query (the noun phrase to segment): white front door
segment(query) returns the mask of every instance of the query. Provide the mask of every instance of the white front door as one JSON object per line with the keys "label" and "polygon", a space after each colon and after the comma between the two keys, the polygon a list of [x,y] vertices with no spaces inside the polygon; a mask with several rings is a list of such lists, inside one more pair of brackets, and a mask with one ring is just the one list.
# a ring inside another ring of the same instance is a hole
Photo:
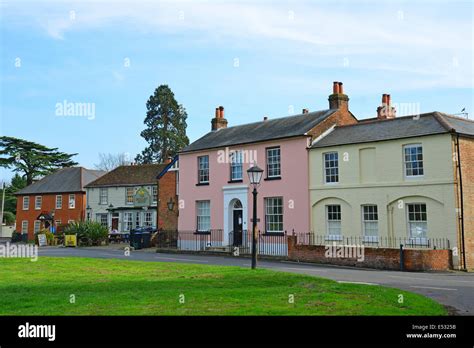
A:
{"label": "white front door", "polygon": [[223,218],[224,226],[223,245],[225,246],[229,245],[229,233],[233,230],[234,220],[234,204],[237,200],[241,202],[242,208],[242,230],[248,230],[248,192],[249,188],[245,185],[239,185],[237,186],[223,186],[223,192],[224,216]]}

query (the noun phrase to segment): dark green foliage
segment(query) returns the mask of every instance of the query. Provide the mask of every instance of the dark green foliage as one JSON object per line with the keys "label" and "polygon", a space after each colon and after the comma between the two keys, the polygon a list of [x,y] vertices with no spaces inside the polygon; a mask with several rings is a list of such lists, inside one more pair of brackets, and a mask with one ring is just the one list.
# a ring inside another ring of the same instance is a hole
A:
{"label": "dark green foliage", "polygon": [[108,240],[108,231],[107,227],[103,226],[99,222],[91,221],[82,221],[78,222],[74,222],[63,228],[64,234],[67,235],[77,234],[77,239],[80,245],[86,246],[99,245],[103,242]]}
{"label": "dark green foliage", "polygon": [[187,114],[185,108],[177,102],[171,89],[166,85],[161,85],[155,90],[153,95],[149,97],[146,105],[147,109],[147,114],[144,123],[147,127],[139,134],[150,144],[142,152],[136,156],[135,161],[139,163],[163,163],[170,157],[174,156],[184,147],[190,143],[186,133],[187,122],[186,124]]}
{"label": "dark green foliage", "polygon": [[61,152],[56,148],[49,148],[43,145],[29,141],[13,137],[2,136],[0,139],[0,167],[10,168],[15,172],[22,173],[22,177],[26,179],[26,185],[32,184],[34,179],[43,176],[50,174],[60,168],[78,165],[71,158],[77,154],[69,154]]}

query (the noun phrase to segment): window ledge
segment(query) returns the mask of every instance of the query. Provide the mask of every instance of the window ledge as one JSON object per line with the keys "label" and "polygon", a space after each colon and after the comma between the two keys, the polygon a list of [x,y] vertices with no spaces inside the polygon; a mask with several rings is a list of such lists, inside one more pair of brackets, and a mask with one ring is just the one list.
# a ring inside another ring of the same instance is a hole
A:
{"label": "window ledge", "polygon": [[283,178],[280,176],[276,177],[267,177],[263,179],[266,181],[276,180],[280,180]]}
{"label": "window ledge", "polygon": [[196,186],[208,186],[209,184],[209,182],[204,182],[206,183],[197,183]]}
{"label": "window ledge", "polygon": [[283,232],[265,232],[265,233],[261,235],[263,236],[283,236],[286,234]]}
{"label": "window ledge", "polygon": [[243,183],[243,179],[238,179],[240,180],[231,180],[227,182],[229,183]]}
{"label": "window ledge", "polygon": [[212,233],[209,231],[196,231],[195,230],[194,235],[209,235]]}

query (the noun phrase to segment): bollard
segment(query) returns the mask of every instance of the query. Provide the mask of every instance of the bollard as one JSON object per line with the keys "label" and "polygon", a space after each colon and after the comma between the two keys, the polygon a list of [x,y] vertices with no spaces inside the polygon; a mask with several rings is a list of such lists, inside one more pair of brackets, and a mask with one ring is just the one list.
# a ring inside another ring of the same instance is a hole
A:
{"label": "bollard", "polygon": [[404,271],[404,259],[403,244],[400,244],[400,271]]}

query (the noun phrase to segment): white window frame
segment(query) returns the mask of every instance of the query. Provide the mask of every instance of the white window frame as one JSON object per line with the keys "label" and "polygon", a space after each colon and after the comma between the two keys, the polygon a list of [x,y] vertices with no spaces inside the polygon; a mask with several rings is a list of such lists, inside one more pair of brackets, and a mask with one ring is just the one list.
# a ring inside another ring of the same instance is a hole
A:
{"label": "white window frame", "polygon": [[145,211],[147,212],[144,212],[144,225],[145,227],[149,227],[153,226],[153,212],[149,211]]}
{"label": "white window frame", "polygon": [[[342,232],[342,206],[339,204],[329,204],[325,206],[326,233],[326,240],[341,240],[343,239]],[[331,211],[331,214],[339,214],[339,219],[329,219],[330,210],[332,210],[333,209],[329,207],[339,207],[339,212],[335,211]],[[334,232],[334,225],[339,225],[339,234],[336,234],[332,233],[333,230]]]}
{"label": "white window frame", "polygon": [[34,233],[37,234],[41,229],[41,221],[39,220],[35,220],[34,223]]}
{"label": "white window frame", "polygon": [[24,196],[22,202],[22,210],[29,210],[29,205],[30,201],[29,196]]}
{"label": "white window frame", "polygon": [[230,155],[230,181],[242,181],[243,179],[243,152],[240,150],[234,150]]}
{"label": "white window frame", "polygon": [[[415,144],[408,144],[403,146],[403,162],[404,174],[405,178],[419,178],[424,176],[424,172],[423,147],[421,143]],[[421,154],[421,160],[415,159],[417,160],[412,160],[411,156],[412,156],[411,152],[407,155],[410,157],[408,161],[406,151],[408,149],[412,149],[414,148],[420,148],[422,152],[414,154],[416,157]],[[413,163],[418,163],[417,169],[413,169]],[[422,174],[413,174],[414,170],[418,170]],[[411,174],[407,173],[411,170]],[[410,166],[407,165],[410,164]]]}
{"label": "white window frame", "polygon": [[202,200],[200,201],[196,201],[196,230],[199,232],[206,232],[210,231],[211,227],[211,215],[210,200]]}
{"label": "white window frame", "polygon": [[135,213],[135,228],[142,227],[141,224],[141,212],[139,211]]}
{"label": "white window frame", "polygon": [[[108,203],[108,188],[104,187],[106,188],[99,188],[99,204],[102,205],[107,205]],[[106,194],[103,194],[104,193]]]}
{"label": "white window frame", "polygon": [[[68,208],[71,209],[75,209],[75,194],[69,194],[68,197]],[[72,196],[72,201],[71,199]],[[72,206],[71,204],[72,202]]]}
{"label": "white window frame", "polygon": [[[134,201],[135,188],[133,187],[126,187],[125,190],[125,204],[129,205],[133,205]],[[131,195],[130,193],[131,191]]]}
{"label": "white window frame", "polygon": [[152,186],[152,203],[155,204],[157,203],[158,199],[158,187],[156,186]]}
{"label": "white window frame", "polygon": [[108,214],[106,213],[97,213],[96,216],[96,221],[100,223],[103,226],[108,227]]}
{"label": "white window frame", "polygon": [[123,230],[126,231],[131,231],[132,228],[133,230],[133,213],[131,212],[124,212],[123,215]]}
{"label": "white window frame", "polygon": [[55,202],[55,208],[58,209],[62,209],[62,195],[56,195]]}
{"label": "white window frame", "polygon": [[[209,183],[210,176],[209,163],[209,155],[204,155],[202,156],[198,156],[198,183],[201,184],[205,184]],[[206,159],[206,161],[200,161],[203,160]]]}
{"label": "white window frame", "polygon": [[[413,203],[406,203],[406,208],[407,230],[409,239],[418,245],[423,245],[428,244],[428,208],[426,203],[420,202],[415,202]],[[422,212],[420,208],[420,212],[415,211],[413,214],[425,214],[425,220],[411,220],[410,206],[424,206],[424,212]],[[416,228],[416,225],[425,225],[424,232],[424,236],[419,237],[417,236],[413,236],[412,233],[413,228]]]}
{"label": "white window frame", "polygon": [[[339,159],[338,152],[336,151],[333,151],[329,152],[323,153],[323,172],[324,184],[329,184],[327,185],[335,184],[339,183]],[[335,165],[331,165],[331,162],[335,162]],[[334,170],[335,174],[331,173],[332,170]],[[331,156],[331,155],[335,157],[331,157],[327,158],[327,156]],[[330,171],[329,175],[328,171]]]}
{"label": "white window frame", "polygon": [[27,233],[28,233],[28,220],[22,220],[21,228],[21,232],[22,234]]}
{"label": "white window frame", "polygon": [[[380,231],[379,230],[378,206],[375,204],[366,204],[361,206],[361,212],[362,216],[361,218],[362,224],[363,240],[367,242],[378,242],[379,236]],[[377,232],[374,234],[366,234],[370,230]],[[374,225],[375,223],[376,229],[368,228],[368,226]],[[372,211],[366,211],[366,208],[372,208]]]}
{"label": "white window frame", "polygon": [[35,210],[41,210],[42,202],[42,196],[35,196]]}
{"label": "white window frame", "polygon": [[280,178],[281,176],[281,148],[278,146],[274,147],[272,147],[266,148],[266,168],[267,178]]}
{"label": "white window frame", "polygon": [[[264,199],[265,219],[265,234],[280,233],[284,233],[284,220],[283,197],[267,197]],[[281,228],[274,229],[275,225]]]}

